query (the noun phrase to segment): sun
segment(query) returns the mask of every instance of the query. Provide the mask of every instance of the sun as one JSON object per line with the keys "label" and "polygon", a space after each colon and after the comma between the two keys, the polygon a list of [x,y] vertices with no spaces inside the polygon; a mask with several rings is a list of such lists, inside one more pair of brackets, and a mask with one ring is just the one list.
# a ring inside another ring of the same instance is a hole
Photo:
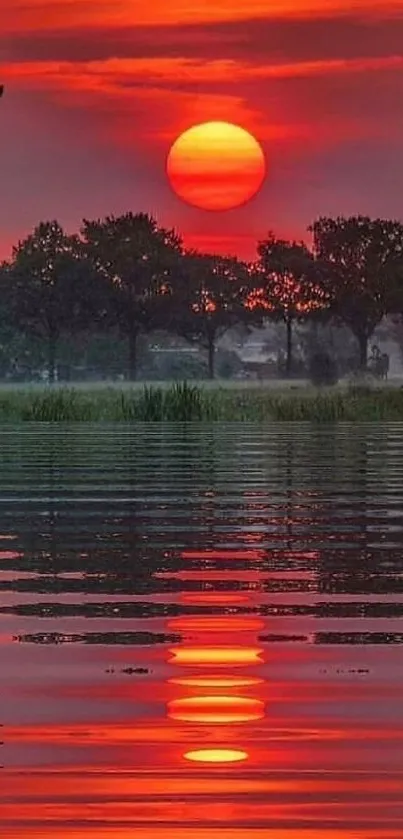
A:
{"label": "sun", "polygon": [[257,194],[263,184],[266,174],[266,162],[262,147],[252,134],[240,126],[231,123],[214,121],[201,124],[192,127],[180,135],[173,144],[167,157],[167,175],[171,185],[176,194],[187,203],[202,209],[220,211],[236,208],[246,203]]}

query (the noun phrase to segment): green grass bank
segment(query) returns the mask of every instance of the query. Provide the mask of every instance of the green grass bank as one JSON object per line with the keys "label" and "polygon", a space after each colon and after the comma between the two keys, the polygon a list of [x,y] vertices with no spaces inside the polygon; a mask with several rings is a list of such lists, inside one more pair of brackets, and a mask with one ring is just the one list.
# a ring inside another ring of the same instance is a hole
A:
{"label": "green grass bank", "polygon": [[403,388],[358,386],[318,390],[310,386],[294,388],[244,387],[207,388],[184,383],[164,386],[124,386],[58,387],[35,386],[0,388],[0,422],[9,423],[28,422],[174,422],[197,421],[269,421],[348,422],[403,421]]}

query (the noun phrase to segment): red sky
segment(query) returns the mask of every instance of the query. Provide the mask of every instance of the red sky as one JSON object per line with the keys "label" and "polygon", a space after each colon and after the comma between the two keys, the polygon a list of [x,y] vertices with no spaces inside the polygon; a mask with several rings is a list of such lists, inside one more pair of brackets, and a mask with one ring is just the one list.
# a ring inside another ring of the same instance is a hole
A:
{"label": "red sky", "polygon": [[[0,206],[0,257],[8,257],[11,247],[41,220],[56,218],[70,230],[78,229],[81,219],[141,210],[153,213],[162,224],[176,227],[190,245],[252,257],[256,241],[271,228],[283,236],[306,236],[306,227],[317,215],[363,213],[403,218],[403,0],[231,0],[14,0],[1,12],[0,79],[7,86],[1,105],[0,159],[2,190]],[[165,176],[165,159],[170,146],[180,132],[195,123],[212,120],[234,121],[253,132],[262,143],[269,163],[269,176],[259,196],[243,208],[222,213],[201,211],[183,204],[172,192]]]}

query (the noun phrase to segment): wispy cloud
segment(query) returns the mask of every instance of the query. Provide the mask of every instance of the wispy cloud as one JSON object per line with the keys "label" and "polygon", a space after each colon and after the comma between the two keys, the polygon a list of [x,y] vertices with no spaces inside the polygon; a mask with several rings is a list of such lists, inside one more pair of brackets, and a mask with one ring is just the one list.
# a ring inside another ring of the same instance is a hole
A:
{"label": "wispy cloud", "polygon": [[124,96],[130,88],[136,84],[188,87],[205,83],[216,86],[222,83],[235,85],[240,82],[255,81],[261,79],[289,79],[331,75],[381,72],[403,70],[403,50],[401,55],[393,55],[382,57],[373,57],[262,64],[222,59],[204,61],[180,58],[113,58],[102,61],[75,62],[47,61],[26,62],[17,64],[0,65],[0,73],[25,87],[46,88],[51,87],[120,93]]}
{"label": "wispy cloud", "polygon": [[5,33],[27,29],[34,31],[61,28],[71,25],[72,21],[79,26],[118,26],[123,28],[129,25],[144,26],[163,25],[176,27],[182,24],[188,24],[261,18],[272,19],[278,17],[300,18],[319,15],[332,17],[336,15],[349,14],[355,11],[364,15],[396,14],[402,11],[402,0],[326,0],[325,7],[322,0],[227,0],[159,0],[116,0],[112,3],[108,0],[14,0],[13,7],[2,10],[2,28]]}

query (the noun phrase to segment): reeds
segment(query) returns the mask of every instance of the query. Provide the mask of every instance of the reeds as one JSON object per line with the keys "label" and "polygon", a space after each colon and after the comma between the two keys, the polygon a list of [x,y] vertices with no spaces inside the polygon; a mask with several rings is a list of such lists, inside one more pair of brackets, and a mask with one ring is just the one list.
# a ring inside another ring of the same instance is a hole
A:
{"label": "reeds", "polygon": [[311,388],[296,391],[260,388],[222,388],[210,389],[185,383],[168,386],[149,386],[128,388],[103,387],[87,390],[62,387],[35,389],[29,387],[0,391],[0,423],[30,421],[47,423],[104,422],[280,421],[331,422],[403,421],[403,388],[375,388],[355,386],[346,389],[318,390]]}

